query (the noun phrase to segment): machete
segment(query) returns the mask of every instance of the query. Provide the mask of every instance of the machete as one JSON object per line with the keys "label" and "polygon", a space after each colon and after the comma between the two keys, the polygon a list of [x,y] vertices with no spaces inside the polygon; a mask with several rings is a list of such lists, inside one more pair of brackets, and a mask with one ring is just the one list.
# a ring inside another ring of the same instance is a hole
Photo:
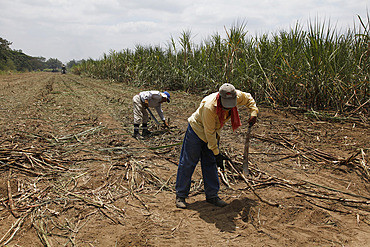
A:
{"label": "machete", "polygon": [[250,175],[249,174],[248,163],[249,145],[250,136],[251,132],[252,124],[249,124],[245,139],[244,151],[243,168],[243,174],[246,176]]}
{"label": "machete", "polygon": [[161,125],[160,124],[153,114],[151,110],[148,108],[146,108],[146,109],[154,120],[157,124],[157,125]]}

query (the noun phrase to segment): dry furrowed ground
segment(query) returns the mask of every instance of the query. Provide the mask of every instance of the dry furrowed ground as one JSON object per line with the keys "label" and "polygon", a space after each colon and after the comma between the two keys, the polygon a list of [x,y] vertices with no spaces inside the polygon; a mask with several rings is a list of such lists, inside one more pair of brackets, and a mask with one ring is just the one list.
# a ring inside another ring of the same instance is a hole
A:
{"label": "dry furrowed ground", "polygon": [[[233,133],[228,123],[222,133],[221,147],[234,162],[226,164],[226,172],[220,172],[221,187],[220,196],[230,204],[224,208],[217,208],[205,202],[201,172],[198,166],[194,174],[188,210],[176,209],[174,187],[181,142],[187,126],[187,118],[197,107],[202,96],[189,95],[182,92],[172,92],[172,103],[163,105],[165,116],[170,118],[171,129],[165,130],[151,126],[155,134],[150,139],[138,140],[132,138],[132,98],[140,89],[68,74],[44,73],[0,75],[0,244],[12,246],[370,246],[370,188],[368,115],[360,115],[362,109],[355,109],[352,117],[345,120],[327,121],[319,114],[306,115],[294,110],[276,110],[260,107],[259,121],[253,129],[249,155],[251,176],[246,181],[239,175],[243,154],[245,125]],[[244,108],[239,109],[244,124],[248,116]]]}

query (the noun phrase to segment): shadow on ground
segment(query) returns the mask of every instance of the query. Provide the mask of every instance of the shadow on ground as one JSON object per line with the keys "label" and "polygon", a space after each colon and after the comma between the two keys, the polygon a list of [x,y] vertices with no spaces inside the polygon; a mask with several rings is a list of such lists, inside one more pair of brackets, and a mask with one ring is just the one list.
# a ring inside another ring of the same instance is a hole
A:
{"label": "shadow on ground", "polygon": [[192,203],[188,204],[188,209],[199,212],[199,217],[208,223],[214,224],[220,231],[225,232],[234,232],[236,229],[236,219],[241,217],[242,221],[248,222],[251,209],[257,205],[256,201],[246,198],[244,199],[236,199],[229,203],[226,207],[222,208],[217,207],[205,201],[199,201]]}

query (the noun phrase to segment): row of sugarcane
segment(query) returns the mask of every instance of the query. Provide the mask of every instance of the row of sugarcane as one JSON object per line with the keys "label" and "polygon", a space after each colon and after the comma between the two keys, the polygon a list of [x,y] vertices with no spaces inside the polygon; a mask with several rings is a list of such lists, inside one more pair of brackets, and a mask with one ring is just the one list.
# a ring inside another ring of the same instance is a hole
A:
{"label": "row of sugarcane", "polygon": [[226,39],[217,33],[197,45],[192,41],[192,31],[183,31],[177,41],[172,36],[165,50],[159,46],[151,46],[145,47],[138,44],[134,50],[127,49],[118,52],[112,50],[100,59],[96,60],[91,59],[84,61],[73,69],[74,73],[95,78],[125,83],[135,86],[171,90],[183,90],[189,92],[201,92],[205,94],[216,90],[222,84],[226,82],[231,83],[240,89],[251,93],[259,103],[265,103],[277,106],[290,106],[304,109],[319,110],[328,109],[340,112],[345,112],[360,106],[366,111],[368,107],[367,101],[370,94],[369,74],[370,76],[370,19],[368,14],[366,18],[358,17],[358,23],[354,23],[354,27],[344,32],[331,25],[330,21],[321,23],[317,20],[308,22],[307,27],[298,23],[288,31],[281,30],[275,33],[252,36],[247,35],[246,23],[240,22],[234,23],[228,31],[225,27]]}

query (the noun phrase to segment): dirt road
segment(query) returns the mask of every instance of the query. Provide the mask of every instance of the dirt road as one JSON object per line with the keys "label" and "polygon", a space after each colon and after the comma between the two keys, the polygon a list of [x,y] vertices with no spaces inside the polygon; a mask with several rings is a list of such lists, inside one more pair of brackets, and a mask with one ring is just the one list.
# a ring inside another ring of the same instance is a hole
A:
{"label": "dirt road", "polygon": [[[202,97],[171,91],[172,103],[163,105],[165,116],[170,118],[171,130],[154,129],[154,123],[150,126],[155,135],[147,140],[132,139],[132,97],[142,89],[68,74],[44,73],[25,73],[0,76],[0,207],[0,244],[12,246],[259,246],[369,246],[370,240],[369,132],[367,120],[359,119],[331,122],[294,111],[274,110],[260,106],[259,121],[253,129],[249,155],[251,176],[248,180],[255,193],[237,173],[241,170],[244,136],[247,123],[233,133],[229,122],[221,134],[221,147],[234,161],[234,168],[228,163],[226,173],[220,173],[221,185],[220,197],[230,204],[224,208],[217,208],[205,202],[201,172],[199,166],[195,171],[188,210],[176,209],[174,187],[181,142],[187,126],[187,119],[197,107]],[[245,109],[240,108],[242,123],[246,123],[248,115]],[[267,203],[280,205],[275,207]]]}

